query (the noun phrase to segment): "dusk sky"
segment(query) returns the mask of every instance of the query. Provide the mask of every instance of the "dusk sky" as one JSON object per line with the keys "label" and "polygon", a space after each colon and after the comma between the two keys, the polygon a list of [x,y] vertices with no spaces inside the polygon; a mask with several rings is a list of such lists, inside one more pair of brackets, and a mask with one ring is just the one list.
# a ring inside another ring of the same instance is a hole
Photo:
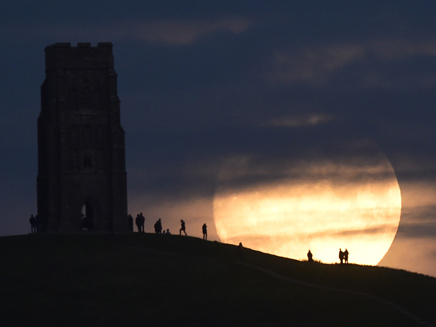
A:
{"label": "dusk sky", "polygon": [[[305,178],[344,179],[342,172],[377,166],[380,162],[393,168],[401,191],[401,220],[394,242],[380,265],[399,268],[436,276],[436,1],[430,1],[230,1],[11,1],[7,0],[0,3],[0,38],[2,46],[0,61],[1,168],[0,209],[0,236],[30,233],[29,215],[36,212],[37,141],[37,120],[40,110],[40,87],[45,77],[44,47],[59,42],[70,42],[74,47],[79,42],[112,42],[118,81],[118,95],[121,101],[121,122],[126,134],[126,153],[129,211],[133,216],[142,211],[146,219],[146,231],[151,232],[154,221],[162,217],[163,227],[177,234],[180,219],[185,219],[189,235],[201,237],[201,224],[208,223],[210,240],[220,240],[214,224],[214,197],[217,190],[227,187],[222,183],[232,183],[232,189],[242,189],[280,181],[285,170],[288,183],[301,179],[297,167],[316,167],[317,174],[311,176],[304,170]],[[238,160],[250,171],[257,167],[262,167],[262,180],[248,173],[239,179],[222,180],[229,163]]]}

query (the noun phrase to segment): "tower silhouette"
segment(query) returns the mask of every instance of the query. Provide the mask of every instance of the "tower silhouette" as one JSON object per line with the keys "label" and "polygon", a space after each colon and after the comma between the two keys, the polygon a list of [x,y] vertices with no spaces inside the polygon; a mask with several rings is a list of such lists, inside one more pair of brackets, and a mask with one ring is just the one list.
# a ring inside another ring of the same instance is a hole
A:
{"label": "tower silhouette", "polygon": [[114,69],[112,43],[99,43],[95,48],[89,43],[78,43],[76,48],[68,43],[56,43],[45,48],[46,77],[41,87],[41,110],[38,120],[38,162],[37,197],[38,217],[41,223],[41,230],[47,232],[77,232],[83,230],[115,232],[128,231],[127,210],[127,184],[126,180],[124,131],[120,122],[120,103],[117,93],[117,76]]}

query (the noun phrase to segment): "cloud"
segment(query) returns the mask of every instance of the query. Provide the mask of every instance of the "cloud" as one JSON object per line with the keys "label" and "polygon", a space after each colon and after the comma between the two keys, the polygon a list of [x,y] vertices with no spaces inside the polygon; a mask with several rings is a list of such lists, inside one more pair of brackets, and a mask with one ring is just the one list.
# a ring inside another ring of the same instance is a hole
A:
{"label": "cloud", "polygon": [[413,42],[405,40],[379,40],[373,42],[367,46],[367,52],[375,54],[384,60],[390,60],[401,59],[410,57],[423,56],[436,56],[436,44],[432,41],[417,41]]}
{"label": "cloud", "polygon": [[140,40],[151,43],[158,43],[168,45],[189,45],[204,37],[216,33],[224,32],[236,34],[242,33],[248,29],[251,24],[249,20],[241,17],[229,17],[209,20],[204,19],[192,20],[155,20],[131,22],[120,22],[103,25],[83,24],[47,25],[11,25],[2,27],[2,31],[7,31],[15,39],[43,37],[52,39],[86,41],[93,40],[108,40],[112,41],[125,40]]}
{"label": "cloud", "polygon": [[[432,41],[382,40],[374,40],[369,42],[357,43],[334,44],[319,46],[310,46],[297,51],[276,51],[274,55],[273,62],[274,67],[271,73],[267,75],[267,80],[273,83],[284,83],[288,84],[301,83],[305,83],[314,86],[323,86],[344,69],[355,64],[367,65],[374,61],[388,62],[393,62],[421,56],[436,56],[436,44]],[[389,84],[387,80],[369,68],[364,74],[358,77],[368,86],[385,86]],[[422,82],[428,84],[435,80],[427,78]]]}
{"label": "cloud", "polygon": [[172,45],[189,45],[201,38],[208,35],[219,32],[230,32],[234,34],[239,34],[247,30],[250,24],[248,20],[243,18],[226,18],[224,19],[215,20],[179,21],[158,21],[142,23],[124,24],[117,28],[116,35],[121,38],[136,38],[144,40],[148,42],[154,42]]}
{"label": "cloud", "polygon": [[290,84],[297,82],[302,82],[317,85],[323,84],[328,81],[331,74],[348,65],[356,61],[364,58],[365,52],[365,47],[361,45],[351,45],[333,45],[321,47],[311,47],[300,51],[299,53],[291,54],[281,51],[276,52],[274,56],[274,63],[275,67],[273,73],[268,77],[272,81],[284,82]]}
{"label": "cloud", "polygon": [[[344,144],[338,144],[337,140],[320,146],[316,143],[296,139],[295,142],[291,141],[283,146],[290,152],[277,151],[277,153],[269,153],[265,157],[263,153],[255,154],[237,154],[228,157],[222,164],[219,178],[223,188],[239,188],[243,189],[250,188],[256,185],[266,185],[287,180],[293,183],[317,183],[321,181],[334,180],[336,185],[343,185],[365,183],[369,181],[378,182],[396,179],[392,166],[377,144],[371,140],[362,140],[354,141],[348,140],[348,144],[343,140]],[[298,149],[299,145],[294,143],[301,141],[303,148]]]}
{"label": "cloud", "polygon": [[291,116],[276,118],[273,119],[267,124],[271,126],[296,128],[301,127],[308,127],[325,124],[332,120],[332,116],[324,114],[310,114],[312,115],[300,116],[296,116],[298,117]]}
{"label": "cloud", "polygon": [[398,233],[403,238],[407,238],[436,237],[436,222],[433,217],[435,216],[436,212],[436,206],[427,206],[429,207],[413,208],[414,209],[407,208],[402,210],[402,219]]}

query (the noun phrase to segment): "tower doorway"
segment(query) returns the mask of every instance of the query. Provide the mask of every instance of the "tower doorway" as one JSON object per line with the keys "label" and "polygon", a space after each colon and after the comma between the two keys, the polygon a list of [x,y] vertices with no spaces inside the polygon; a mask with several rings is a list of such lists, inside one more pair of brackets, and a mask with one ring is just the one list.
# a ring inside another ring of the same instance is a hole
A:
{"label": "tower doorway", "polygon": [[94,225],[95,227],[94,220],[94,210],[92,206],[87,202],[82,206],[81,219],[81,230],[86,231],[90,231],[94,230]]}

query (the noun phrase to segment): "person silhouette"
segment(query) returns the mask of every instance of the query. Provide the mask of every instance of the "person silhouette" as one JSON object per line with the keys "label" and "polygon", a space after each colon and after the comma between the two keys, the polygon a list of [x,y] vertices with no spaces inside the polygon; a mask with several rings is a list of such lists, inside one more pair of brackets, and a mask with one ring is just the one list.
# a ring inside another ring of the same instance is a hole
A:
{"label": "person silhouette", "polygon": [[313,262],[313,256],[310,250],[309,250],[307,254],[308,260],[308,262]]}
{"label": "person silhouette", "polygon": [[144,218],[142,211],[140,214],[140,227],[142,232],[145,233],[145,216]]}
{"label": "person silhouette", "polygon": [[162,227],[161,218],[159,218],[156,222],[154,226],[155,230],[156,235],[157,234],[161,234],[162,232]]}
{"label": "person silhouette", "polygon": [[140,232],[141,230],[141,219],[140,214],[137,214],[136,218],[135,219],[135,223],[137,227],[137,232]]}
{"label": "person silhouette", "polygon": [[344,257],[344,253],[340,248],[339,253],[339,255],[340,263],[343,264]]}
{"label": "person silhouette", "polygon": [[145,219],[142,212],[138,213],[135,220],[135,223],[137,227],[137,231],[140,232],[145,232],[145,227],[144,229],[145,223]]}
{"label": "person silhouette", "polygon": [[33,214],[32,214],[29,220],[31,227],[31,232],[32,234],[37,232],[37,224],[36,219]]}
{"label": "person silhouette", "polygon": [[35,216],[35,225],[36,231],[37,233],[41,231],[41,220],[38,215],[37,213]]}
{"label": "person silhouette", "polygon": [[202,227],[203,239],[203,240],[207,240],[207,226],[205,222]]}
{"label": "person silhouette", "polygon": [[181,227],[179,231],[179,234],[180,236],[183,230],[184,233],[186,237],[187,235],[185,228],[185,224],[184,220],[180,220],[181,224]]}
{"label": "person silhouette", "polygon": [[343,253],[344,260],[345,264],[348,264],[348,257],[349,253],[347,249],[345,249],[345,251]]}

